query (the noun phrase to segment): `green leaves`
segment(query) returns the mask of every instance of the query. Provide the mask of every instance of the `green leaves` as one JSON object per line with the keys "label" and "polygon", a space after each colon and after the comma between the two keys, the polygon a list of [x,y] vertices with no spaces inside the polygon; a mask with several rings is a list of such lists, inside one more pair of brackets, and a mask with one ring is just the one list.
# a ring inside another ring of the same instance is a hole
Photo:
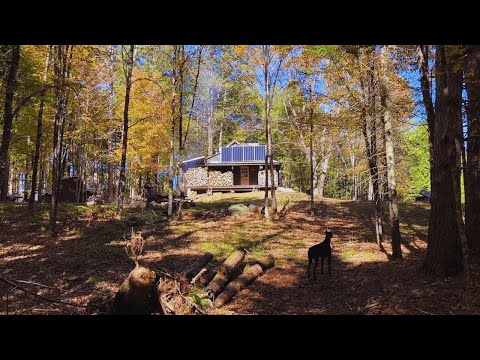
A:
{"label": "green leaves", "polygon": [[411,199],[418,195],[421,189],[430,190],[430,163],[428,131],[426,125],[421,125],[405,133],[405,140],[406,158],[408,169],[410,185],[406,193],[406,199]]}

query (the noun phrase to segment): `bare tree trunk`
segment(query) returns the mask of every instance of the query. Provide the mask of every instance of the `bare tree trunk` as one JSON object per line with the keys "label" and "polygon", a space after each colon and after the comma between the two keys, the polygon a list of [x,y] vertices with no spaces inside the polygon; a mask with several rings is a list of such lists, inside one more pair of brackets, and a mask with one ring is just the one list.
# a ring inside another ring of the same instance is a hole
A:
{"label": "bare tree trunk", "polygon": [[29,168],[30,158],[28,149],[27,147],[27,151],[25,159],[25,170],[24,183],[23,192],[24,190],[23,198],[26,200],[28,197],[28,186],[29,188],[28,180]]}
{"label": "bare tree trunk", "polygon": [[377,152],[376,109],[375,91],[374,84],[375,84],[374,71],[375,67],[374,58],[375,53],[373,52],[368,58],[370,59],[369,69],[368,86],[365,86],[363,78],[361,78],[361,87],[363,91],[367,93],[368,103],[369,101],[370,114],[367,116],[367,107],[362,104],[362,131],[365,143],[372,186],[372,199],[375,205],[375,213],[374,218],[376,233],[376,241],[380,247],[383,240],[383,233],[379,187],[378,170],[377,160],[378,156]]}
{"label": "bare tree trunk", "polygon": [[125,101],[124,103],[123,120],[122,147],[122,151],[120,169],[118,191],[118,212],[120,216],[120,214],[125,202],[126,176],[126,168],[125,170],[127,153],[128,135],[129,110],[130,100],[130,94],[132,82],[132,76],[134,64],[134,59],[135,45],[130,45],[126,62],[126,64],[124,60],[124,71],[126,83]]}
{"label": "bare tree trunk", "polygon": [[[428,66],[429,58],[429,45],[418,45],[417,49],[418,55],[418,65],[420,73],[420,78],[423,102],[426,111],[427,121],[429,132],[429,142],[430,164],[430,170],[432,174],[433,168],[433,148],[434,140],[433,140],[435,125],[435,111],[432,100],[431,93],[431,85],[429,79],[429,70]],[[432,177],[431,179],[431,187],[432,185]]]}
{"label": "bare tree trunk", "polygon": [[110,203],[114,202],[115,195],[114,188],[114,159],[113,161],[114,152],[113,139],[109,139],[108,142],[108,151],[109,155],[108,164],[108,181],[107,185],[108,197],[108,202]]}
{"label": "bare tree trunk", "polygon": [[[73,46],[67,45],[56,45],[54,48],[54,67],[55,79],[56,111],[54,120],[53,149],[52,174],[52,196],[50,212],[50,229],[55,237],[56,235],[56,224],[58,208],[58,199],[60,184],[62,176],[62,164],[63,132],[65,128],[65,121],[67,110],[67,99],[68,93],[66,87],[70,71],[69,59],[71,61],[73,54]],[[68,54],[70,50],[70,57]]]}
{"label": "bare tree trunk", "polygon": [[[186,62],[184,44],[181,47],[181,66],[179,70],[179,109],[179,117],[178,115],[179,123],[179,145],[180,163],[178,167],[178,175],[177,180],[180,193],[177,210],[177,217],[180,221],[182,219],[183,207],[183,197],[185,193],[183,177],[183,170],[181,161],[183,161],[184,155],[184,148],[182,135],[183,121],[183,91],[184,81],[183,79],[185,60]],[[212,148],[213,146],[213,139],[212,141]]]}
{"label": "bare tree trunk", "polygon": [[331,156],[331,150],[329,150],[326,154],[322,160],[322,162],[320,168],[320,172],[318,188],[318,196],[323,199],[324,194],[324,190],[325,186],[326,176],[328,169]]}
{"label": "bare tree trunk", "polygon": [[[207,155],[209,156],[213,155],[213,135],[214,131],[213,126],[214,126],[213,103],[213,87],[211,84],[208,89],[209,93],[208,97],[209,101],[208,106],[207,112],[208,110],[207,126],[208,146],[208,150]],[[213,76],[212,71],[210,70],[209,72],[210,80]]]}
{"label": "bare tree trunk", "polygon": [[[354,173],[352,176],[352,184],[353,182],[352,191],[352,200],[354,200],[355,201],[359,199],[358,188],[358,174],[354,172]],[[356,162],[357,160],[354,152],[353,152],[350,154],[350,158],[352,169],[355,169],[357,163]]]}
{"label": "bare tree trunk", "polygon": [[[47,77],[48,71],[50,64],[50,56],[51,46],[49,46],[47,52],[46,59],[45,70],[43,78],[43,84],[44,88],[40,95],[40,102],[37,121],[36,145],[34,158],[32,172],[32,189],[29,201],[29,205],[30,209],[33,205],[35,200],[35,192],[37,181],[38,167],[40,155],[41,145],[42,139],[43,113],[45,100],[46,84]],[[38,194],[40,195],[40,191]]]}
{"label": "bare tree trunk", "polygon": [[462,73],[459,68],[460,60],[459,46],[453,45],[438,45],[436,49],[436,106],[435,123],[433,134],[433,159],[431,213],[428,234],[427,253],[423,267],[427,273],[445,276],[453,276],[462,271],[464,267],[462,249],[462,243],[466,241],[460,203],[460,162],[461,154],[459,133],[462,125],[461,103],[462,83]]}
{"label": "bare tree trunk", "polygon": [[382,81],[381,102],[383,109],[384,137],[385,141],[385,147],[387,167],[388,199],[392,244],[392,260],[398,259],[402,259],[401,242],[401,238],[399,224],[399,217],[397,200],[396,177],[395,164],[394,149],[392,133],[392,127],[390,110],[391,106],[390,102],[388,86],[388,67],[387,63],[388,59],[388,48],[383,45],[381,52]]}
{"label": "bare tree trunk", "polygon": [[478,81],[480,77],[480,46],[476,45],[467,45],[467,57],[465,73],[465,79],[468,98],[467,112],[468,122],[467,147],[465,185],[465,224],[469,250],[476,252],[480,251],[480,145],[480,85]]}
{"label": "bare tree trunk", "polygon": [[42,192],[44,191],[45,177],[45,173],[46,173],[45,169],[46,165],[42,162],[41,161],[39,165],[40,169],[40,173],[38,185],[38,200],[40,203]]}
{"label": "bare tree trunk", "polygon": [[218,150],[220,151],[220,150],[223,145],[223,125],[226,119],[226,108],[227,94],[227,90],[226,86],[224,86],[223,105],[223,118],[220,123],[218,146]]}
{"label": "bare tree trunk", "polygon": [[177,65],[178,49],[176,45],[174,45],[173,62],[172,90],[171,113],[170,143],[170,147],[169,174],[169,183],[168,206],[168,218],[172,217],[173,213],[173,182],[175,170],[175,136],[176,114],[176,105],[177,75]]}
{"label": "bare tree trunk", "polygon": [[[116,127],[112,135],[108,140],[108,184],[107,182],[108,202],[112,204],[115,200],[114,174],[115,162],[114,160],[115,156],[115,140],[117,131]],[[111,69],[110,94],[109,101],[109,116],[111,121],[114,117],[114,100],[115,96],[114,83],[114,74],[116,62],[115,59],[114,47],[112,44],[111,49],[110,61]]]}
{"label": "bare tree trunk", "polygon": [[12,56],[9,70],[6,85],[3,119],[3,126],[2,143],[0,149],[0,201],[5,201],[6,199],[8,188],[8,180],[9,176],[8,172],[9,144],[10,146],[12,124],[14,115],[13,112],[13,103],[17,81],[17,72],[20,59],[20,45],[12,45]]}
{"label": "bare tree trunk", "polygon": [[265,165],[265,187],[264,206],[265,220],[268,221],[270,220],[270,216],[268,200],[268,190],[269,178],[268,169],[270,157],[271,157],[269,140],[270,128],[269,130],[270,100],[270,96],[269,72],[268,68],[269,64],[267,60],[268,58],[268,46],[263,46],[264,56],[264,74],[265,96],[265,127],[267,144],[266,148]]}
{"label": "bare tree trunk", "polygon": [[[276,169],[275,171],[273,160],[273,152],[271,152],[270,159],[270,172],[272,185],[271,187],[272,207],[272,215],[274,218],[277,214],[277,208],[275,182],[275,175]],[[272,143],[271,139],[270,141],[270,145]]]}
{"label": "bare tree trunk", "polygon": [[309,121],[310,125],[309,140],[309,145],[310,179],[310,191],[311,189],[310,198],[310,215],[314,217],[314,187],[315,189],[314,182],[314,170],[313,157],[314,159],[313,150],[314,125],[313,120],[313,107],[311,103],[312,102],[311,95],[312,90],[310,87],[310,97],[309,101],[310,101]]}

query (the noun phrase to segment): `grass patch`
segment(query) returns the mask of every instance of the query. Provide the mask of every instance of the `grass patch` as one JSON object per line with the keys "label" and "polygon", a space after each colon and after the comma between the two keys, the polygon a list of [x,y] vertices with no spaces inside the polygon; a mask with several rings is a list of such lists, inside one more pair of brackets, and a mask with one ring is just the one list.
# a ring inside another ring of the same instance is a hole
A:
{"label": "grass patch", "polygon": [[378,259],[378,253],[373,251],[362,251],[351,247],[344,249],[340,254],[340,259],[345,262],[360,261],[373,261],[377,259]]}

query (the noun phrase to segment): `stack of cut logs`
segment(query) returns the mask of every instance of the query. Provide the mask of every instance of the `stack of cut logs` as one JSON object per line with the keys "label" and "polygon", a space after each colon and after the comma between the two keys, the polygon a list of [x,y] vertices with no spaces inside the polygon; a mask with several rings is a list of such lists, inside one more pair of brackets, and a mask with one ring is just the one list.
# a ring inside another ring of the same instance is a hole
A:
{"label": "stack of cut logs", "polygon": [[208,185],[213,186],[229,186],[233,185],[233,173],[230,171],[225,172],[215,171],[210,171],[208,175],[209,175],[208,181]]}
{"label": "stack of cut logs", "polygon": [[233,173],[230,171],[225,172],[215,171],[207,171],[207,168],[203,167],[197,167],[188,169],[185,174],[186,186],[190,187],[207,186],[229,186],[233,184]]}
{"label": "stack of cut logs", "polygon": [[[237,249],[221,265],[215,275],[207,269],[207,265],[213,258],[212,254],[206,253],[180,274],[171,274],[164,270],[156,272],[144,267],[138,266],[131,272],[118,291],[115,297],[112,312],[120,314],[147,314],[152,313],[169,315],[174,314],[212,314],[221,313],[218,308],[222,307],[266,270],[274,266],[275,261],[271,255],[245,262],[246,251],[242,249]],[[205,298],[210,300],[213,306],[205,309],[193,300],[194,289],[202,289]]]}
{"label": "stack of cut logs", "polygon": [[208,176],[207,169],[204,167],[195,167],[197,168],[192,168],[188,169],[185,173],[186,186],[192,187],[203,186],[207,186],[208,184]]}

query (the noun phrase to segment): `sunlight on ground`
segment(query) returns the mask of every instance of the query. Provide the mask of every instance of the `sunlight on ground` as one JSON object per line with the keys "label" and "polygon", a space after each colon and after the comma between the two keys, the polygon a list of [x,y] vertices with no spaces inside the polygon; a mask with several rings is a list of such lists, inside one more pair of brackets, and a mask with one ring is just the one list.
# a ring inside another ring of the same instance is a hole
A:
{"label": "sunlight on ground", "polygon": [[[114,219],[114,207],[107,205],[90,206],[66,204],[60,208],[59,237],[55,240],[45,230],[48,225],[48,204],[40,204],[30,216],[25,206],[0,203],[0,216],[16,234],[0,234],[0,264],[4,266],[3,274],[14,274],[17,279],[30,279],[34,275],[40,276],[36,281],[52,285],[52,279],[60,288],[69,290],[68,299],[87,299],[96,294],[113,294],[135,265],[125,252],[125,246],[133,231],[141,234],[145,240],[144,253],[139,258],[140,263],[155,269],[165,268],[169,271],[182,271],[205,252],[214,253],[213,270],[237,248],[247,249],[246,262],[268,254],[274,256],[276,264],[224,308],[240,313],[313,314],[351,313],[409,313],[409,304],[396,297],[397,292],[423,302],[423,295],[437,296],[434,290],[420,290],[425,286],[416,284],[418,274],[402,281],[411,274],[407,271],[399,271],[398,267],[419,267],[417,259],[424,255],[429,212],[426,204],[399,204],[401,218],[402,250],[406,261],[399,263],[389,262],[387,256],[391,251],[388,223],[385,230],[384,253],[376,246],[373,219],[374,209],[372,203],[329,199],[315,200],[315,216],[310,216],[308,195],[296,193],[278,193],[278,205],[280,209],[288,202],[289,211],[283,219],[265,223],[262,214],[247,214],[243,216],[227,216],[228,207],[235,204],[263,204],[263,192],[237,194],[217,194],[199,197],[194,208],[185,210],[183,220],[168,221],[162,211],[126,208],[121,219]],[[322,241],[327,228],[333,229],[332,275],[321,275],[317,268],[317,281],[307,280],[308,248]],[[42,313],[33,305],[30,310],[22,307],[23,312]],[[401,287],[391,289],[393,281]],[[376,284],[372,295],[371,284]]]}

